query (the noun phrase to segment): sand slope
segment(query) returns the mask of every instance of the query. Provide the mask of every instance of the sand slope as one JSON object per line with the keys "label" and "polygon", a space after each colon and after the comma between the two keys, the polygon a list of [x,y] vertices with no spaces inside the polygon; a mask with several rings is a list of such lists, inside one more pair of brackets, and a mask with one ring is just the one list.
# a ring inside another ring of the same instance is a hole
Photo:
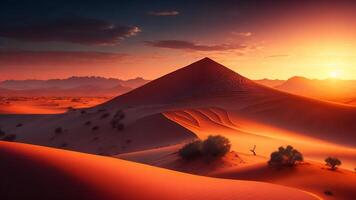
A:
{"label": "sand slope", "polygon": [[[311,192],[325,199],[351,200],[356,198],[356,193],[355,189],[356,181],[356,175],[354,172],[346,170],[331,171],[326,166],[315,163],[301,165],[294,168],[276,169],[269,167],[264,163],[242,168],[231,168],[227,170],[221,170],[210,174],[210,176],[224,178],[246,180],[263,181],[296,188]],[[330,191],[334,194],[331,196],[325,195],[324,191]]]}
{"label": "sand slope", "polygon": [[318,199],[317,197],[302,191],[286,187],[251,181],[241,181],[210,178],[191,175],[157,168],[149,166],[116,159],[66,151],[30,145],[0,142],[0,157],[3,162],[0,168],[4,173],[0,181],[2,199],[11,200],[27,198],[26,199],[108,199],[134,199],[138,200],[163,199],[171,200],[216,199],[269,199],[280,200],[284,199],[307,200]]}
{"label": "sand slope", "polygon": [[[150,114],[152,113],[141,108],[141,112],[134,109],[124,111],[126,117],[120,122],[125,127],[121,130],[112,127],[111,122],[117,110],[107,110],[98,112],[96,109],[86,111],[85,115],[77,111],[59,115],[0,115],[0,128],[4,131],[6,135],[12,134],[16,134],[16,141],[53,147],[73,150],[83,152],[104,155],[109,155],[152,148],[189,141],[196,137],[192,132],[173,122],[166,118],[161,114]],[[23,126],[17,127],[18,123]],[[60,128],[60,132],[55,131]]]}
{"label": "sand slope", "polygon": [[[341,159],[343,163],[343,167],[353,170],[356,165],[356,149],[335,144],[318,139],[317,135],[309,136],[303,132],[291,131],[266,124],[257,122],[248,118],[238,115],[236,111],[217,108],[192,108],[190,109],[182,109],[174,111],[165,112],[165,116],[187,128],[196,134],[201,138],[205,138],[209,135],[219,134],[228,137],[232,144],[232,148],[236,151],[251,154],[250,150],[255,144],[257,147],[256,152],[262,156],[269,157],[270,153],[274,151],[280,146],[291,145],[300,150],[307,159],[323,162],[327,156],[335,156]],[[336,133],[333,137],[337,137]],[[352,136],[347,139],[353,138]]]}
{"label": "sand slope", "polygon": [[[268,158],[259,155],[255,156],[249,154],[238,152],[231,152],[221,159],[209,162],[203,159],[198,159],[188,162],[180,159],[177,154],[180,146],[174,146],[142,151],[128,153],[117,155],[118,158],[147,164],[178,171],[206,176],[242,180],[248,180],[268,182],[304,190],[316,194],[326,200],[330,199],[347,200],[354,199],[356,195],[354,188],[356,181],[356,173],[351,171],[340,169],[336,171],[331,171],[324,165],[314,162],[308,160],[304,163],[293,168],[287,167],[278,169],[269,167],[267,164]],[[330,191],[334,194],[331,196],[325,195],[324,191]]]}

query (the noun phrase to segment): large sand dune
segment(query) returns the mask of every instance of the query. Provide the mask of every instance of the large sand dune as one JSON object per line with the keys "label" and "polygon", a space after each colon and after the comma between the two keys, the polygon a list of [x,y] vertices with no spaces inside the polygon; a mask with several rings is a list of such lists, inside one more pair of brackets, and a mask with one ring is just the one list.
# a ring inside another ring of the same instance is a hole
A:
{"label": "large sand dune", "polygon": [[112,158],[97,156],[30,145],[0,142],[0,157],[2,162],[0,169],[4,172],[0,181],[1,195],[3,200],[26,199],[90,199],[119,199],[123,200],[134,199],[138,200],[142,199],[149,200],[157,199],[176,200],[205,199],[209,200],[218,199],[232,200],[237,199],[267,199],[282,200],[286,199],[305,200],[319,199],[318,197],[309,193],[287,187],[252,181],[240,181],[219,179],[190,175]]}

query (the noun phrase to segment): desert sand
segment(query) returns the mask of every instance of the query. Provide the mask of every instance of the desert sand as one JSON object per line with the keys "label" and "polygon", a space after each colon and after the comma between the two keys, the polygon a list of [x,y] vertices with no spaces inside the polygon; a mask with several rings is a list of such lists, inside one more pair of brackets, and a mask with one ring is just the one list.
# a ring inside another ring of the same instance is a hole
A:
{"label": "desert sand", "polygon": [[[205,176],[239,180],[249,180],[267,182],[286,186],[296,188],[315,194],[324,199],[353,199],[356,195],[354,188],[356,181],[356,174],[349,170],[340,169],[336,171],[333,171],[323,164],[307,160],[302,164],[295,167],[279,168],[275,168],[268,166],[267,162],[269,158],[264,156],[259,155],[255,156],[250,153],[237,152],[233,151],[226,155],[221,160],[207,161],[203,159],[199,159],[188,162],[180,159],[177,152],[182,145],[175,145],[168,147],[158,148],[150,150],[141,151],[122,154],[117,155],[116,157],[122,159],[146,164],[178,171]],[[325,194],[326,190],[334,193],[330,196]]]}
{"label": "desert sand", "polygon": [[0,142],[0,155],[3,163],[0,167],[1,171],[6,171],[0,181],[2,190],[1,195],[7,199],[89,199],[143,199],[147,200],[154,199],[221,199],[271,199],[280,200],[285,199],[306,200],[319,199],[318,197],[309,193],[299,190],[277,185],[252,181],[243,181],[209,178],[181,173],[117,159],[55,149],[30,145]]}
{"label": "desert sand", "polygon": [[[317,175],[313,177],[319,181],[324,176],[343,180],[343,175],[328,175],[325,170],[318,173],[315,166],[320,165],[326,156],[336,156],[342,160],[341,172],[346,173],[348,182],[339,182],[345,189],[334,187],[339,199],[348,199],[352,194],[348,183],[353,183],[352,173],[343,169],[353,169],[356,165],[356,145],[355,130],[356,107],[312,99],[282,92],[256,83],[215,62],[206,58],[166,75],[127,93],[94,107],[75,110],[61,114],[47,115],[0,115],[0,127],[3,132],[16,135],[15,141],[88,153],[120,157],[129,160],[186,172],[228,178],[239,178],[240,163],[245,161],[251,170],[259,168],[263,171],[270,153],[280,146],[292,145],[302,152],[307,162],[312,163],[311,167],[300,166],[301,171],[292,175],[296,178],[299,173],[302,177],[312,171]],[[211,168],[201,168],[205,164],[198,163],[193,168],[176,164],[176,147],[198,138],[203,139],[211,134],[220,134],[230,139],[235,154],[230,154],[222,168],[219,163]],[[315,183],[319,187],[308,187],[303,180],[292,185],[293,179],[284,184],[321,195],[328,185],[309,180],[310,185]],[[283,184],[274,178],[268,179],[266,175],[258,180]],[[250,149],[256,144],[257,157],[249,157]],[[161,155],[168,159],[164,161],[160,160]],[[232,169],[236,164],[239,170]],[[292,174],[285,173],[286,178]]]}

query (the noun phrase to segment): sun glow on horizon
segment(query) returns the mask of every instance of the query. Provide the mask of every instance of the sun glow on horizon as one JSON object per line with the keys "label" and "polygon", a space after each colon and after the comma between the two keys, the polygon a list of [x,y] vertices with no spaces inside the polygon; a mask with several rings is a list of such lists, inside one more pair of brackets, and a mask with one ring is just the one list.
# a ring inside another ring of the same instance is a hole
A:
{"label": "sun glow on horizon", "polygon": [[332,70],[334,71],[330,71],[328,76],[330,77],[328,78],[335,79],[341,79],[342,78],[342,74],[340,70]]}

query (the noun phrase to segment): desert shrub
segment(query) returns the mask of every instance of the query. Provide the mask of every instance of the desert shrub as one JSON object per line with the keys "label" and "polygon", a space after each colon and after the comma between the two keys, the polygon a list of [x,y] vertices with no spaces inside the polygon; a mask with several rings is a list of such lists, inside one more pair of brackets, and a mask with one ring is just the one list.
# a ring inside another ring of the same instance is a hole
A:
{"label": "desert shrub", "polygon": [[102,119],[106,118],[110,116],[110,113],[105,113],[101,115],[101,119]]}
{"label": "desert shrub", "polygon": [[197,140],[183,146],[178,152],[178,154],[182,159],[189,160],[196,158],[202,155],[202,150],[201,152],[202,146],[202,142],[201,140]]}
{"label": "desert shrub", "polygon": [[202,151],[203,155],[210,157],[215,157],[217,158],[222,157],[227,153],[230,151],[231,145],[229,140],[225,137],[218,135],[212,136],[210,135],[207,139],[203,141],[202,146]]}
{"label": "desert shrub", "polygon": [[54,131],[56,135],[57,133],[57,135],[63,133],[63,129],[61,127],[57,127]]}
{"label": "desert shrub", "polygon": [[328,165],[331,169],[332,170],[336,170],[338,165],[341,165],[342,164],[340,160],[338,158],[332,157],[328,157],[325,159],[326,165]]}
{"label": "desert shrub", "polygon": [[120,110],[116,112],[112,119],[110,123],[112,127],[112,128],[116,128],[118,131],[122,131],[124,129],[124,125],[125,124],[121,123],[122,118],[123,120],[125,116],[124,113]]}
{"label": "desert shrub", "polygon": [[91,121],[87,121],[86,120],[85,125],[91,125],[92,122]]}
{"label": "desert shrub", "polygon": [[74,107],[70,106],[66,109],[71,112],[72,111],[76,111],[76,109]]}
{"label": "desert shrub", "polygon": [[67,147],[69,145],[65,142],[61,144],[60,147]]}
{"label": "desert shrub", "polygon": [[110,123],[112,127],[112,128],[116,128],[118,123],[119,123],[119,120],[115,119],[112,119],[110,122]]}
{"label": "desert shrub", "polygon": [[96,126],[92,127],[92,130],[94,131],[99,129],[99,126]]}
{"label": "desert shrub", "polygon": [[15,141],[16,137],[16,135],[14,134],[10,134],[5,136],[1,139],[4,141],[6,141],[10,142]]}
{"label": "desert shrub", "polygon": [[291,166],[295,166],[297,162],[302,162],[303,160],[303,155],[298,151],[291,146],[289,144],[286,148],[282,147],[279,147],[278,151],[273,152],[270,156],[270,160],[267,162],[271,165]]}
{"label": "desert shrub", "polygon": [[0,136],[4,136],[5,134],[5,133],[1,128],[0,130]]}
{"label": "desert shrub", "polygon": [[118,131],[120,131],[124,130],[124,124],[120,123],[116,125],[118,126],[116,127]]}
{"label": "desert shrub", "polygon": [[24,124],[20,123],[15,126],[17,127],[22,127],[23,125]]}
{"label": "desert shrub", "polygon": [[122,110],[119,110],[115,113],[114,118],[120,120],[121,120],[125,118],[125,115]]}
{"label": "desert shrub", "polygon": [[97,112],[103,112],[107,110],[105,109],[101,109],[97,110]]}
{"label": "desert shrub", "polygon": [[131,144],[132,142],[132,140],[131,139],[127,139],[126,142],[126,144]]}
{"label": "desert shrub", "polygon": [[333,194],[331,191],[327,190],[323,192],[325,193],[323,194],[330,196],[334,195]]}
{"label": "desert shrub", "polygon": [[231,145],[229,140],[223,136],[217,135],[214,136],[210,135],[207,139],[203,141],[199,140],[194,141],[185,145],[180,149],[178,153],[180,157],[186,160],[189,160],[202,156],[209,159],[215,159],[223,157],[224,155],[230,151]]}
{"label": "desert shrub", "polygon": [[86,114],[87,112],[85,110],[81,110],[80,114],[81,113],[82,114]]}

